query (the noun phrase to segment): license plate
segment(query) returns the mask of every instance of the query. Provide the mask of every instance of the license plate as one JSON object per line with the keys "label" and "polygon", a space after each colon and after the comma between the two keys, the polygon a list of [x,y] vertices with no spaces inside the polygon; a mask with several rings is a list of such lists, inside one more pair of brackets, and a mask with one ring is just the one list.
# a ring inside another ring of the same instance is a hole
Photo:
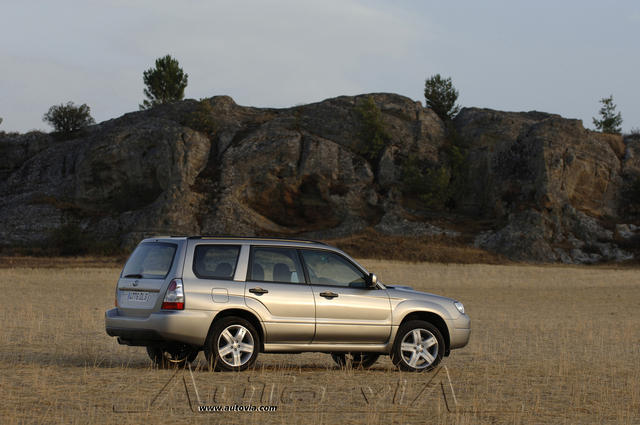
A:
{"label": "license plate", "polygon": [[148,292],[144,292],[130,291],[127,296],[127,300],[131,302],[138,302],[143,303],[147,302],[150,298],[150,294]]}

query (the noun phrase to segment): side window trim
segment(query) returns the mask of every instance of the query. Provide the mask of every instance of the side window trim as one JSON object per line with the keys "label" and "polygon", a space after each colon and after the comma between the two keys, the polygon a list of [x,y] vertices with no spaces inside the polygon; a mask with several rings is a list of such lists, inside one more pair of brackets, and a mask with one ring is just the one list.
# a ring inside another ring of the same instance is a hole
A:
{"label": "side window trim", "polygon": [[238,262],[234,277],[234,281],[242,282],[246,282],[246,279],[249,267],[250,254],[250,250],[251,246],[245,243],[241,245],[241,247]]}
{"label": "side window trim", "polygon": [[298,257],[302,268],[305,281],[307,285],[312,285],[309,275],[306,263],[304,260],[304,257],[302,253],[303,249],[298,248],[296,251],[297,251]]}
{"label": "side window trim", "polygon": [[[259,245],[251,245],[248,260],[246,276],[245,282],[252,282],[261,283],[298,285],[302,285],[309,284],[309,280],[307,278],[307,273],[304,264],[301,259],[301,256],[298,251],[297,247],[283,246]],[[303,272],[304,282],[287,282],[275,281],[259,280],[255,280],[251,279],[252,273],[254,254],[255,250],[260,248],[273,249],[288,249],[292,251],[296,252],[300,266]]]}
{"label": "side window trim", "polygon": [[[239,259],[241,255],[242,249],[242,245],[236,244],[217,244],[199,243],[194,245],[193,252],[192,271],[198,279],[209,280],[216,280],[233,281],[234,279],[235,273],[237,270]],[[231,247],[238,248],[238,253],[236,256],[235,263],[233,266],[233,271],[231,277],[227,278],[220,277],[202,276],[198,273],[196,266],[197,256],[197,249],[202,246],[213,247]]]}
{"label": "side window trim", "polygon": [[252,275],[253,261],[255,245],[250,245],[250,249],[248,258],[245,282],[255,282],[251,278]]}

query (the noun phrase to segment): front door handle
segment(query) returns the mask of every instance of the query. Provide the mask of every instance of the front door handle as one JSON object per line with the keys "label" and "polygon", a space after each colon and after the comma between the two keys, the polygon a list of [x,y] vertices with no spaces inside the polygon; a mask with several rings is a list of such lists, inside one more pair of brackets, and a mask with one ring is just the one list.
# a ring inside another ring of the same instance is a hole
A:
{"label": "front door handle", "polygon": [[321,292],[319,295],[328,299],[332,299],[333,298],[338,297],[338,294],[330,291],[324,291],[326,292]]}
{"label": "front door handle", "polygon": [[255,294],[260,295],[270,292],[267,290],[263,289],[259,287],[257,287],[249,289],[249,292]]}

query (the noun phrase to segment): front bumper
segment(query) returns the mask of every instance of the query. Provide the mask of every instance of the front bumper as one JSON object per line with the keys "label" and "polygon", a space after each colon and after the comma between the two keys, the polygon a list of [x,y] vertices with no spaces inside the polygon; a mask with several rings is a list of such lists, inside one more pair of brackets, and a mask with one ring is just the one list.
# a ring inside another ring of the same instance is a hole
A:
{"label": "front bumper", "polygon": [[121,316],[117,308],[106,311],[105,316],[105,327],[108,335],[118,337],[120,342],[129,345],[149,345],[155,342],[168,341],[175,341],[200,347],[204,345],[208,332],[214,316],[214,312],[199,310],[163,311],[153,313],[146,317]]}
{"label": "front bumper", "polygon": [[465,313],[458,318],[453,321],[452,331],[450,337],[450,349],[454,349],[461,348],[467,345],[469,341],[471,332],[470,319]]}

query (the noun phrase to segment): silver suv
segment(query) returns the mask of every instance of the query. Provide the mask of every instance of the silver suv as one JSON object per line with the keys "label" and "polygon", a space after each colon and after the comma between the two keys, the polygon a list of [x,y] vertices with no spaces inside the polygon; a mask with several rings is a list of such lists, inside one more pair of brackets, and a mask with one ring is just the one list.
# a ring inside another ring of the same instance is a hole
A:
{"label": "silver suv", "polygon": [[465,347],[470,337],[470,320],[460,302],[436,295],[415,291],[408,287],[384,285],[353,259],[337,248],[318,242],[267,238],[160,237],[142,240],[128,260],[117,283],[115,298],[116,307],[105,312],[106,333],[117,338],[120,344],[146,347],[150,358],[160,367],[194,361],[201,349],[214,370],[243,370],[253,365],[259,353],[329,352],[337,364],[368,367],[374,364],[380,355],[388,355],[399,368],[409,371],[431,370],[453,349]]}

